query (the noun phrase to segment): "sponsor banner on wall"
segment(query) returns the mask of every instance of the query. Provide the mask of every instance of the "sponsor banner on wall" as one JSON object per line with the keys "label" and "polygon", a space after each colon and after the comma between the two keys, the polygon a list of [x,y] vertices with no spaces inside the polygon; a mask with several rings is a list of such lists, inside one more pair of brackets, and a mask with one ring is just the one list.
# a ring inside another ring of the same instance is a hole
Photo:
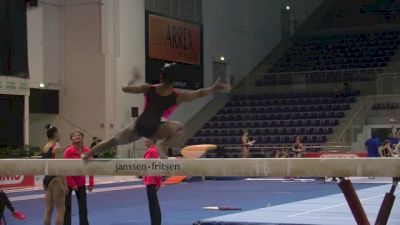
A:
{"label": "sponsor banner on wall", "polygon": [[19,188],[26,187],[30,187],[34,186],[34,176],[28,175],[30,176],[18,175],[11,176],[5,175],[0,175],[0,189]]}
{"label": "sponsor banner on wall", "polygon": [[0,76],[0,94],[17,95],[29,95],[29,80],[25,79],[12,77],[4,76]]}
{"label": "sponsor banner on wall", "polygon": [[332,152],[306,152],[305,154],[304,152],[304,157],[309,158],[353,158],[366,157],[368,153],[364,152],[354,152],[350,153]]}
{"label": "sponsor banner on wall", "polygon": [[200,25],[190,23],[150,14],[148,18],[148,55],[150,58],[196,65],[201,65],[201,29]]}

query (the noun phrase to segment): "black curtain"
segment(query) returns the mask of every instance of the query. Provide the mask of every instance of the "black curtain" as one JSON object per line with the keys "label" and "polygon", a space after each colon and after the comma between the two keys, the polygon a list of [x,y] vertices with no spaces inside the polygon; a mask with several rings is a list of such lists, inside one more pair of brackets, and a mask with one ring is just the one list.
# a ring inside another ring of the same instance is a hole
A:
{"label": "black curtain", "polygon": [[0,75],[12,76],[25,78],[29,78],[28,66],[27,43],[27,27],[26,4],[26,0],[0,0],[0,33],[1,31],[0,40]]}
{"label": "black curtain", "polygon": [[17,147],[24,145],[23,138],[23,129],[24,107],[24,96],[18,95],[0,95],[0,147],[8,146],[12,146]]}
{"label": "black curtain", "polygon": [[7,55],[8,51],[6,45],[7,42],[5,41],[9,38],[6,38],[7,34],[6,33],[6,18],[9,17],[5,14],[7,13],[6,8],[6,1],[8,0],[0,0],[0,33],[1,31],[0,40],[0,75],[6,75],[7,73],[7,61],[6,63]]}

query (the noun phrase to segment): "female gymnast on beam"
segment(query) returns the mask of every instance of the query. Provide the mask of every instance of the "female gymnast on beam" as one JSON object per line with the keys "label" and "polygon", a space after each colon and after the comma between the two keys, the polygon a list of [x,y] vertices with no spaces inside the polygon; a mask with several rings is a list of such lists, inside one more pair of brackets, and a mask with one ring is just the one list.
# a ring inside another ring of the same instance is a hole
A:
{"label": "female gymnast on beam", "polygon": [[178,69],[178,65],[174,64],[167,64],[161,69],[160,78],[161,84],[151,85],[148,84],[138,85],[133,84],[141,77],[137,71],[134,74],[134,79],[126,86],[122,88],[123,92],[137,94],[144,94],[145,98],[145,102],[144,111],[139,115],[138,119],[119,132],[113,137],[98,144],[87,153],[82,155],[82,159],[87,159],[93,155],[100,154],[110,149],[114,146],[128,144],[143,137],[154,140],[166,139],[159,146],[161,158],[166,158],[168,148],[174,147],[184,134],[184,125],[179,122],[173,121],[162,121],[162,117],[168,117],[176,107],[182,103],[189,102],[208,95],[214,92],[229,92],[231,88],[230,84],[222,84],[219,79],[210,87],[199,89],[195,91],[183,92],[178,92],[173,86]]}

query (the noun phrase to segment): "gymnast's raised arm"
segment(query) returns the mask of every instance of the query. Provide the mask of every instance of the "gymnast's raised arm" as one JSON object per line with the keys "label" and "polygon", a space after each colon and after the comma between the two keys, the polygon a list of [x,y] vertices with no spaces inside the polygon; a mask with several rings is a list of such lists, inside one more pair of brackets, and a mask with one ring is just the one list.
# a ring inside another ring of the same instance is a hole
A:
{"label": "gymnast's raised arm", "polygon": [[199,89],[195,91],[184,92],[179,94],[177,98],[177,104],[179,104],[185,102],[190,102],[199,98],[209,95],[214,92],[230,92],[231,88],[230,84],[225,84],[221,83],[219,77],[212,86],[205,88]]}
{"label": "gymnast's raised arm", "polygon": [[132,74],[132,78],[126,85],[122,87],[122,91],[126,93],[130,93],[137,94],[146,93],[148,90],[150,86],[149,84],[136,85],[134,84],[142,78],[142,76],[137,67],[134,67],[133,70]]}
{"label": "gymnast's raised arm", "polygon": [[122,87],[122,91],[126,93],[132,93],[136,94],[145,93],[147,92],[150,86],[149,84],[144,84],[140,85],[130,85],[124,86]]}

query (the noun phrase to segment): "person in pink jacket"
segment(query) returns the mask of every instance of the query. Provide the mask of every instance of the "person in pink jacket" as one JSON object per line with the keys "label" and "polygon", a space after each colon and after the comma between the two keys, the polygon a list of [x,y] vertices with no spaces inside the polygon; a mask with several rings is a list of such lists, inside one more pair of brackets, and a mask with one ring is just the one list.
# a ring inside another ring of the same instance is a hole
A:
{"label": "person in pink jacket", "polygon": [[[87,209],[86,186],[86,180],[85,176],[66,176],[67,184],[69,189],[65,200],[65,206],[64,225],[71,225],[71,195],[74,190],[77,197],[79,209],[79,217],[80,225],[89,225],[87,214],[88,214]],[[64,153],[64,159],[80,159],[82,153],[85,153],[89,151],[88,147],[83,146],[83,138],[84,136],[82,132],[78,130],[76,130],[71,133],[70,138],[73,144],[65,150]],[[89,185],[87,188],[90,193],[94,187],[94,177],[89,175]]]}
{"label": "person in pink jacket", "polygon": [[[159,204],[157,193],[161,186],[161,182],[162,178],[161,176],[144,176],[143,181],[146,186],[147,195],[149,208],[150,213],[151,225],[161,225],[161,210]],[[147,149],[144,155],[145,160],[146,159],[155,159],[159,158],[158,150],[155,146],[155,141],[153,141],[149,139],[145,139],[145,147],[147,147]]]}

